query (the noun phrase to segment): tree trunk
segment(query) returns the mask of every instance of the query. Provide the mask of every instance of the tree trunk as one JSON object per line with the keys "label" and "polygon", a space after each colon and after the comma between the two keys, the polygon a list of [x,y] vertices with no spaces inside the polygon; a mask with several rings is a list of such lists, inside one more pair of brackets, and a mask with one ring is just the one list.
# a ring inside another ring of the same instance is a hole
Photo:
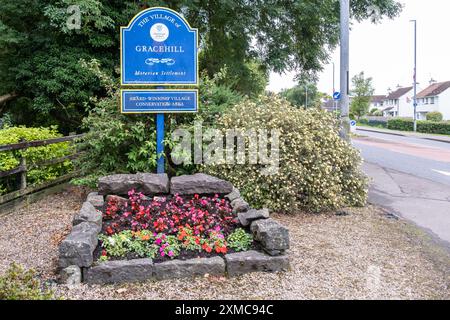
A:
{"label": "tree trunk", "polygon": [[1,105],[6,102],[13,99],[18,96],[16,93],[10,93],[8,94],[7,94],[0,96],[0,105]]}

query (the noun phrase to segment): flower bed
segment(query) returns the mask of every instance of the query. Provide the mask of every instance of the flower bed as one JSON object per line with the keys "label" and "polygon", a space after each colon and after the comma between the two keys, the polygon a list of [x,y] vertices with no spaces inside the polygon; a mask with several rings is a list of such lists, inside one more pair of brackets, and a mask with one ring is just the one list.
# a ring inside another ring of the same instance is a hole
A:
{"label": "flower bed", "polygon": [[177,194],[173,196],[148,198],[144,194],[130,190],[128,202],[125,198],[110,197],[104,209],[102,233],[99,237],[101,250],[97,250],[96,255],[100,255],[99,260],[104,261],[121,259],[152,258],[156,263],[176,258],[188,259],[189,258],[208,257],[216,255],[249,250],[256,247],[252,235],[241,228],[237,216],[233,213],[230,202],[217,194],[212,197],[205,196],[201,198],[197,193],[192,197],[182,197]]}
{"label": "flower bed", "polygon": [[[82,281],[90,283],[111,283],[185,277],[208,274],[215,275],[235,275],[255,271],[279,271],[288,269],[289,264],[286,251],[289,247],[289,239],[288,230],[270,218],[268,209],[258,210],[252,209],[229,182],[203,174],[175,177],[169,181],[167,175],[139,174],[135,175],[114,175],[99,179],[99,192],[90,194],[77,215],[74,219],[72,233],[61,243],[59,265],[61,272],[61,281],[72,284]],[[128,192],[128,198],[121,197]]]}

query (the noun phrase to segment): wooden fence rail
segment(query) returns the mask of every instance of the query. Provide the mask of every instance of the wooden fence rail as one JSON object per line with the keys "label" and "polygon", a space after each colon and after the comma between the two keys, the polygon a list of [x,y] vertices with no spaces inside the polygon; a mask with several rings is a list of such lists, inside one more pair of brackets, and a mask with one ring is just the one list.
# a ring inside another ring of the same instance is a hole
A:
{"label": "wooden fence rail", "polygon": [[[22,157],[20,160],[20,164],[15,168],[3,171],[0,171],[0,178],[11,176],[16,174],[20,174],[20,189],[0,196],[0,205],[21,197],[64,182],[76,176],[77,172],[71,172],[50,181],[47,181],[39,185],[31,187],[27,186],[27,172],[33,169],[58,164],[68,160],[76,159],[79,155],[79,153],[76,153],[62,157],[47,160],[29,165],[26,162],[26,158]],[[22,141],[18,143],[5,145],[0,145],[0,152],[19,150],[65,142],[72,142],[76,139],[81,137],[84,135],[72,135],[63,137],[42,140],[28,141]]]}

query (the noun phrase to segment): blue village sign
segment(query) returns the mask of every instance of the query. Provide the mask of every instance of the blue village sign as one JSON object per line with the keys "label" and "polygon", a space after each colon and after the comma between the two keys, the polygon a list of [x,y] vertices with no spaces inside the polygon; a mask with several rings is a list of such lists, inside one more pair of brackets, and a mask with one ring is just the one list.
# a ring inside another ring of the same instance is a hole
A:
{"label": "blue village sign", "polygon": [[158,90],[121,89],[121,113],[156,113],[156,137],[157,173],[164,173],[165,169],[164,152],[164,132],[165,118],[164,113],[189,112],[196,112],[198,105],[198,90],[164,90],[162,86],[179,85],[198,85],[198,36],[197,29],[191,28],[187,21],[175,11],[167,8],[156,7],[144,10],[135,16],[126,27],[121,27],[120,35],[121,63],[121,85],[128,85],[141,86],[152,85],[159,86]]}
{"label": "blue village sign", "polygon": [[142,11],[132,19],[127,27],[121,27],[121,85],[198,85],[198,30],[191,28],[187,21],[175,11],[165,8],[156,7]]}
{"label": "blue village sign", "polygon": [[162,113],[193,112],[197,112],[198,98],[198,90],[130,90],[121,90],[121,99],[122,113]]}

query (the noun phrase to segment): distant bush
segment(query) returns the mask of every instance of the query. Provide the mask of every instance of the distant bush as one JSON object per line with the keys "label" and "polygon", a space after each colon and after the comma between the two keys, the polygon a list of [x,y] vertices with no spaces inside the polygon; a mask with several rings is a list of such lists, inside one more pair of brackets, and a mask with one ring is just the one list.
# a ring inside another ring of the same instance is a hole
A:
{"label": "distant bush", "polygon": [[[4,171],[12,169],[19,166],[21,157],[25,158],[28,166],[51,159],[65,156],[71,153],[70,142],[64,142],[38,147],[32,147],[27,149],[10,151],[0,152],[0,171]],[[56,128],[37,128],[15,127],[7,127],[0,130],[0,145],[19,143],[21,140],[28,141],[42,140],[47,139],[61,137],[62,135],[58,133]],[[68,160],[63,163],[32,169],[27,172],[27,183],[30,185],[36,185],[48,181],[53,180],[62,175],[68,172],[72,169],[72,162]],[[15,177],[0,178],[0,194],[10,191],[15,188]]]}
{"label": "distant bush", "polygon": [[383,111],[382,111],[378,109],[374,108],[370,110],[369,115],[374,116],[383,116]]}
{"label": "distant bush", "polygon": [[35,271],[31,270],[25,271],[23,267],[13,263],[3,276],[0,276],[0,300],[49,300],[56,299],[52,291],[42,288],[42,285],[36,277]]}
{"label": "distant bush", "polygon": [[377,111],[373,112],[374,113],[371,115],[376,116],[382,117],[383,115],[383,111],[379,110],[375,110]]}
{"label": "distant bush", "polygon": [[[302,210],[315,212],[324,211],[346,206],[360,206],[365,204],[367,193],[367,179],[359,168],[362,160],[358,151],[338,136],[338,123],[333,114],[312,108],[306,110],[292,106],[289,102],[276,96],[261,96],[258,101],[244,100],[219,118],[217,127],[223,130],[238,128],[244,130],[256,129],[279,130],[279,170],[269,175],[260,172],[265,166],[261,164],[210,165],[203,169],[208,173],[229,180],[240,190],[246,200],[256,207],[267,207],[279,212],[290,213],[297,213]],[[247,141],[246,153],[250,152]]]}
{"label": "distant bush", "polygon": [[365,118],[362,118],[358,120],[358,123],[362,125],[369,125],[369,120]]}
{"label": "distant bush", "polygon": [[381,128],[386,128],[387,126],[387,121],[383,120],[378,120],[371,118],[372,119],[362,118],[358,121],[358,124],[366,126],[376,127]]}
{"label": "distant bush", "polygon": [[426,118],[427,121],[439,122],[443,120],[443,116],[442,113],[438,112],[429,112],[431,113],[427,113]]}
{"label": "distant bush", "polygon": [[387,127],[387,121],[375,120],[369,120],[369,125],[374,127],[385,128]]}

